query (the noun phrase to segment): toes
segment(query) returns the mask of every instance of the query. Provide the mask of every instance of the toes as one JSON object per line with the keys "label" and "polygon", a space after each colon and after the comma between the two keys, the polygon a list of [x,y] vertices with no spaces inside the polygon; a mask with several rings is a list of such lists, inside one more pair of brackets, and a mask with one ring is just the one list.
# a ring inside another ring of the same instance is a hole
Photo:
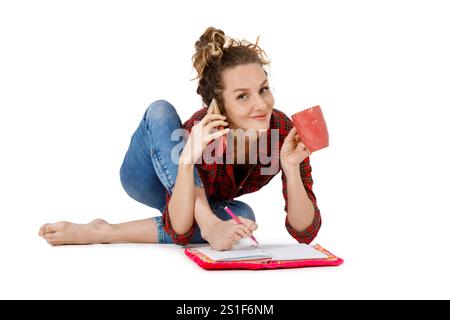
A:
{"label": "toes", "polygon": [[253,221],[249,219],[243,218],[241,218],[241,220],[250,230],[255,231],[258,227],[258,225]]}
{"label": "toes", "polygon": [[251,231],[246,227],[242,225],[241,225],[234,231],[242,238],[243,238],[248,236],[248,232],[251,233]]}
{"label": "toes", "polygon": [[248,226],[244,224],[244,225],[241,226],[241,228],[245,233],[244,237],[245,236],[248,237],[252,236],[252,231],[249,226]]}
{"label": "toes", "polygon": [[49,233],[58,232],[63,230],[66,229],[69,223],[70,222],[65,221],[61,221],[59,222],[47,225],[46,231]]}
{"label": "toes", "polygon": [[237,232],[233,233],[233,234],[229,236],[229,240],[233,241],[231,242],[234,243],[240,240],[243,237],[238,233]]}
{"label": "toes", "polygon": [[45,233],[46,229],[49,224],[47,223],[43,225],[42,225],[39,230],[39,236],[43,236]]}
{"label": "toes", "polygon": [[52,232],[54,233],[48,233],[43,236],[47,242],[51,245],[59,245],[61,242],[61,233],[57,232]]}
{"label": "toes", "polygon": [[60,238],[62,234],[59,232],[51,232],[53,233],[48,233],[44,235],[44,238],[47,240],[56,240]]}
{"label": "toes", "polygon": [[43,236],[50,233],[61,231],[67,226],[67,222],[63,221],[55,223],[47,223],[40,227],[39,234],[41,236]]}

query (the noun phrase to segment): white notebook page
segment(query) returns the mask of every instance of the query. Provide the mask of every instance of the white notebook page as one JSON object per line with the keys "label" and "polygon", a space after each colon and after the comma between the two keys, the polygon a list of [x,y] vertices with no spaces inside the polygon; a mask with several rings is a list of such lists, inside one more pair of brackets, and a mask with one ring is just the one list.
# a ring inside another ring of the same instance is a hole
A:
{"label": "white notebook page", "polygon": [[311,246],[304,244],[293,244],[289,245],[262,245],[258,248],[236,248],[232,250],[224,251],[220,251],[214,250],[209,247],[199,247],[194,249],[201,252],[213,260],[218,261],[248,260],[257,259],[270,258],[273,260],[284,260],[317,259],[326,258],[327,256]]}
{"label": "white notebook page", "polygon": [[242,260],[265,259],[270,259],[273,257],[268,253],[258,249],[240,249],[224,251],[220,251],[214,250],[209,247],[200,247],[194,249],[201,252],[213,260],[218,261],[225,261]]}
{"label": "white notebook page", "polygon": [[327,258],[327,255],[317,250],[311,246],[304,244],[295,244],[291,245],[285,245],[273,246],[265,250],[270,252],[273,260],[289,260],[310,259],[318,259]]}

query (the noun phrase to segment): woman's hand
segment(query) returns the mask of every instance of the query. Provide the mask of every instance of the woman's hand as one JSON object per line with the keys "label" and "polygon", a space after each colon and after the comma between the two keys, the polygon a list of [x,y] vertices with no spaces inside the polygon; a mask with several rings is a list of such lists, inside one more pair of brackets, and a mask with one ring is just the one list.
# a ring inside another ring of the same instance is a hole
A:
{"label": "woman's hand", "polygon": [[203,119],[191,128],[191,132],[180,156],[179,163],[182,164],[194,164],[202,156],[203,152],[211,141],[215,140],[215,139],[225,135],[229,131],[229,127],[211,134],[214,128],[228,126],[228,123],[225,121],[226,117],[222,115],[212,113],[212,108],[209,108],[207,113]]}
{"label": "woman's hand", "polygon": [[289,168],[298,168],[298,165],[307,157],[311,154],[306,148],[306,147],[303,143],[298,135],[295,127],[293,127],[285,139],[280,151],[280,162],[283,169],[285,170]]}

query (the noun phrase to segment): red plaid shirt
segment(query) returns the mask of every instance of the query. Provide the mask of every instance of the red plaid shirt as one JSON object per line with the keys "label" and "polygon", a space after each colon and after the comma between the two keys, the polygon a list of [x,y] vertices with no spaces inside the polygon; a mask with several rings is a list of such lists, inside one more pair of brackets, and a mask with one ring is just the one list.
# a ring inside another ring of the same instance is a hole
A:
{"label": "red plaid shirt", "polygon": [[[247,193],[251,193],[260,189],[265,185],[281,170],[282,172],[282,191],[285,202],[284,210],[287,214],[288,207],[287,186],[286,176],[279,164],[278,169],[271,175],[261,175],[261,168],[271,166],[271,164],[262,164],[258,156],[257,162],[252,168],[246,178],[237,186],[235,180],[233,168],[233,164],[226,164],[225,159],[221,165],[216,163],[210,164],[205,163],[204,158],[201,164],[195,164],[204,186],[207,197],[213,200],[230,200]],[[309,157],[307,157],[300,165],[300,173],[302,181],[308,196],[314,205],[315,213],[313,221],[311,225],[303,231],[299,232],[290,225],[286,215],[285,224],[286,228],[291,236],[301,243],[309,243],[316,237],[321,225],[321,217],[320,212],[317,206],[316,198],[312,190],[313,182]],[[286,137],[293,126],[292,122],[286,114],[274,108],[272,114],[270,121],[270,129],[278,129],[279,135],[279,144],[275,148],[277,152],[275,155],[271,155],[271,141],[270,130],[267,131],[267,151],[266,155],[279,162],[277,155]],[[166,191],[166,206],[163,214],[164,230],[171,236],[175,243],[182,245],[188,244],[194,234],[197,225],[195,222],[189,231],[185,235],[177,234],[172,228],[168,211],[168,206],[171,195]],[[190,132],[193,126],[205,116],[207,112],[207,108],[203,108],[193,114],[191,118],[184,123],[182,127]]]}

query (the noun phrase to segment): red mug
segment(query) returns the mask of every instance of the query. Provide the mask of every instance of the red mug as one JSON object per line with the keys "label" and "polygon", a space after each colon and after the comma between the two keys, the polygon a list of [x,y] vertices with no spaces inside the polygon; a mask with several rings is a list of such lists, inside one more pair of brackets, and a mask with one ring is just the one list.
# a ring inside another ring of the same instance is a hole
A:
{"label": "red mug", "polygon": [[299,136],[301,140],[308,150],[311,153],[329,146],[329,137],[326,123],[324,119],[322,111],[319,105],[315,106],[294,114],[291,117],[296,128]]}

